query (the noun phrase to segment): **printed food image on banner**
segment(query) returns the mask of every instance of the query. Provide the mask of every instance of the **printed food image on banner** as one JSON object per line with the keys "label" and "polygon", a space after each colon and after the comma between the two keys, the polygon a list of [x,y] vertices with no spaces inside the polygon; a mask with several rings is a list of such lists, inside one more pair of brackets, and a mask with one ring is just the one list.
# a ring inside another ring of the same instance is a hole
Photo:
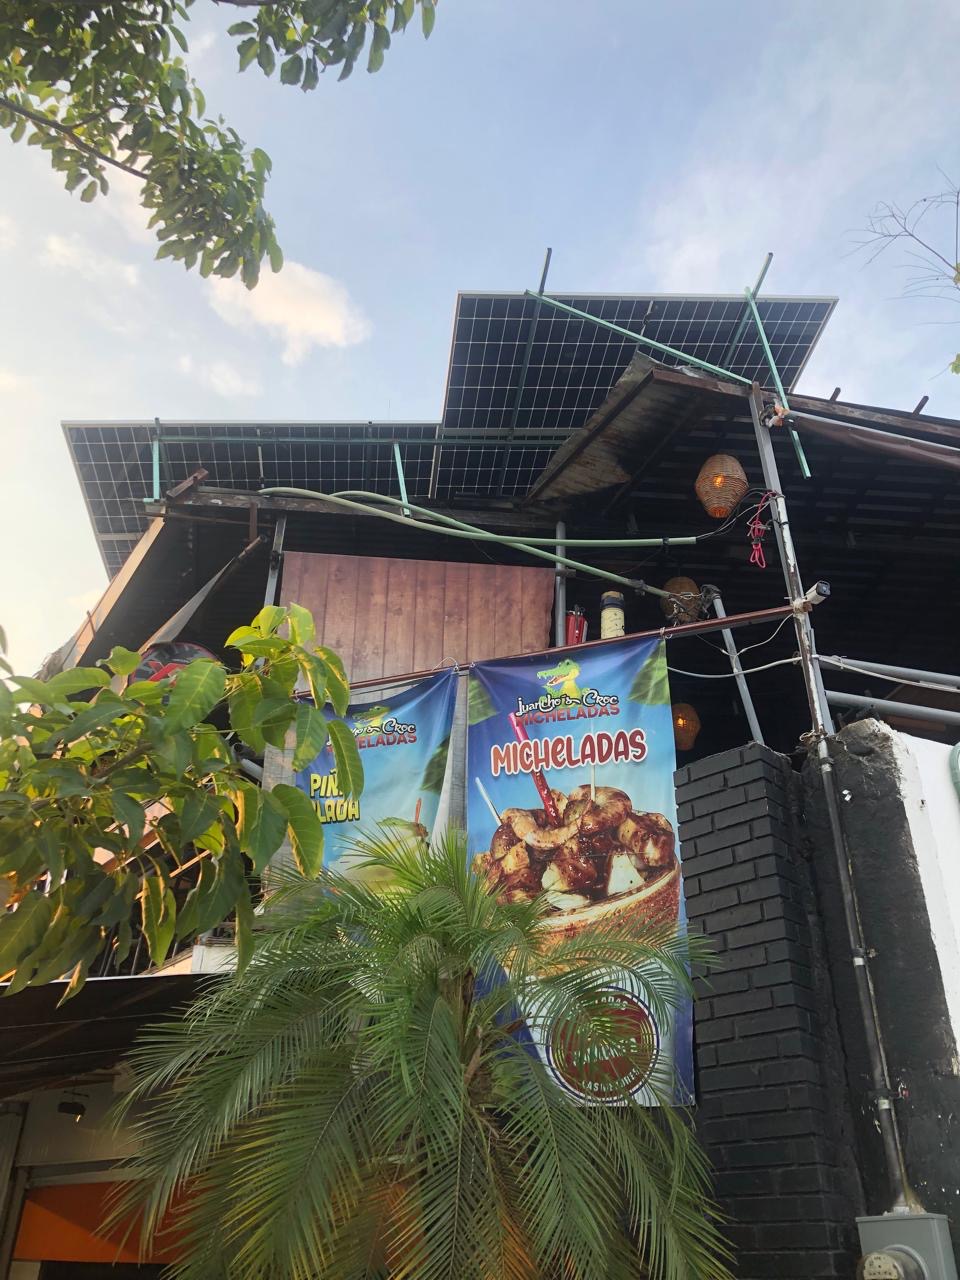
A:
{"label": "printed food image on banner", "polygon": [[[342,719],[353,730],[365,773],[361,798],[344,795],[339,785],[333,753],[329,742],[307,767],[294,773],[295,784],[308,795],[324,827],[324,865],[349,876],[358,874],[355,864],[361,859],[352,846],[362,834],[372,835],[379,825],[426,840],[432,836],[445,775],[457,685],[457,673],[452,667],[422,681],[400,693],[368,704],[351,704]],[[378,878],[377,871],[371,868],[359,873],[373,882]],[[324,707],[328,720],[334,718],[332,708]]]}
{"label": "printed food image on banner", "polygon": [[[522,901],[544,892],[553,910],[547,927],[568,936],[621,913],[684,930],[674,783],[675,751],[665,647],[660,639],[627,640],[593,648],[474,665],[469,680],[468,781],[468,836],[474,871],[509,900]],[[656,1103],[650,1081],[676,1080],[675,1100],[692,1098],[692,1010],[688,1001],[662,1026],[624,975],[611,984],[610,999],[626,1033],[642,1048],[645,1068],[628,1086],[638,1102]],[[617,1062],[573,1063],[561,1027],[536,1030],[530,1022],[534,1044],[559,1083],[584,1101],[601,1101]]]}

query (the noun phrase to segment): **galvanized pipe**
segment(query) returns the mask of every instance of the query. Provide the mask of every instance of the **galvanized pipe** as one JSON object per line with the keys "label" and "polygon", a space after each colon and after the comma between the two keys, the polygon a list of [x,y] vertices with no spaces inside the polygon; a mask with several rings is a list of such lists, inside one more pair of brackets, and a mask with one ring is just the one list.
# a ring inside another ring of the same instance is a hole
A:
{"label": "galvanized pipe", "polygon": [[[563,571],[559,566],[555,578],[555,588],[554,609],[555,615],[554,638],[556,647],[564,646],[565,640],[566,598],[566,579]],[[563,540],[566,533],[566,524],[562,521],[558,521],[556,525],[556,553],[557,557],[564,557],[565,547]]]}
{"label": "galvanized pipe", "polygon": [[[764,745],[764,740],[754,705],[740,661],[739,654],[733,637],[729,628],[724,628],[721,633],[729,658],[750,730],[754,741]],[[712,604],[717,617],[724,620],[727,616],[720,595],[718,591],[713,598]]]}
{"label": "galvanized pipe", "polygon": [[856,674],[867,672],[894,680],[899,679],[923,682],[934,686],[938,685],[953,690],[960,691],[960,675],[956,675],[898,666],[836,656],[817,655],[817,662]]}
{"label": "galvanized pipe", "polygon": [[697,358],[596,316],[543,295],[527,290],[524,295],[537,299],[541,302],[567,314],[592,322],[598,326],[619,334],[639,344],[675,358],[684,364],[700,368],[717,376],[729,379],[750,386],[749,379]]}
{"label": "galvanized pipe", "polygon": [[[772,351],[770,347],[753,293],[748,287],[744,292],[753,317],[765,356],[779,396],[780,402],[784,409],[789,409],[788,401]],[[803,448],[795,429],[791,426],[789,430],[796,455],[804,478],[809,480],[811,473]]]}
{"label": "galvanized pipe", "polygon": [[881,713],[915,719],[928,719],[938,721],[951,726],[960,726],[960,712],[951,711],[944,709],[900,702],[831,690],[826,690],[826,696],[831,705],[844,706],[865,710],[874,710]]}

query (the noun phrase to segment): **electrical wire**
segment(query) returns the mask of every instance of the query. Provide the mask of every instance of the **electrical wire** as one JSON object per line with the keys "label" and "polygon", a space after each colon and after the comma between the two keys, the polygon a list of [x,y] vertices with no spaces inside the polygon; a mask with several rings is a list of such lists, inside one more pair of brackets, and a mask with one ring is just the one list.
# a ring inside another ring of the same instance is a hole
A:
{"label": "electrical wire", "polygon": [[760,666],[722,673],[707,673],[686,671],[669,665],[667,669],[672,673],[700,679],[724,679],[735,678],[739,675],[747,675],[783,665],[796,664],[802,661],[798,655],[793,657],[777,660]]}
{"label": "electrical wire", "polygon": [[761,647],[773,641],[786,623],[792,621],[792,615],[787,615],[774,629],[771,634],[764,639],[751,645],[745,647],[738,652],[740,656],[749,651],[756,648]]}

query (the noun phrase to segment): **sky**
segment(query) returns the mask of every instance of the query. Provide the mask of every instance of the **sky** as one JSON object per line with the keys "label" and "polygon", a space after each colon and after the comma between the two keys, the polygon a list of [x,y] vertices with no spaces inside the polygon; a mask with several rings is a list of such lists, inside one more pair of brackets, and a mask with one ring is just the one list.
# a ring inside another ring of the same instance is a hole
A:
{"label": "sky", "polygon": [[553,247],[549,289],[559,292],[741,292],[773,251],[767,292],[840,296],[840,303],[800,384],[802,390],[908,410],[929,394],[928,412],[960,417],[960,379],[945,370],[960,347],[960,328],[947,304],[904,299],[902,258],[869,263],[857,245],[870,212],[881,200],[909,204],[960,174],[952,51],[960,45],[960,10],[953,1],[770,0],[442,0],[429,42],[415,28],[395,39],[380,73],[325,78],[311,95],[264,78],[256,66],[238,75],[226,6],[195,0],[187,65],[204,88],[208,106],[274,159],[267,204],[277,222],[287,264],[251,293],[156,260],[134,183],[116,182],[108,198],[86,205],[66,193],[36,150],[0,137],[0,269],[4,300],[0,347],[0,614],[16,669],[29,673],[78,626],[107,583],[59,424],[66,419],[275,418],[436,420],[440,413],[456,291],[536,288],[546,246]]}

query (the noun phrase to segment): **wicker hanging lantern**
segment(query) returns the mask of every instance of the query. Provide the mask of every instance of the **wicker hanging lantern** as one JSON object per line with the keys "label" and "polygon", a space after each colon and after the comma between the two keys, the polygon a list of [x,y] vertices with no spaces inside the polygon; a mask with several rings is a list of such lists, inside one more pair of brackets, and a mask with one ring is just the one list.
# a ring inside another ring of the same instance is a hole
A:
{"label": "wicker hanging lantern", "polygon": [[745,472],[737,459],[727,454],[716,454],[706,460],[700,470],[695,483],[695,491],[706,512],[713,518],[722,519],[730,515],[747,491],[748,483]]}
{"label": "wicker hanging lantern", "polygon": [[678,703],[672,705],[672,715],[676,746],[678,750],[687,751],[693,747],[701,727],[701,721],[695,708],[689,704],[683,703]]}
{"label": "wicker hanging lantern", "polygon": [[690,577],[679,576],[670,579],[664,583],[664,590],[671,594],[660,598],[660,606],[665,616],[672,622],[678,624],[697,621],[703,614],[702,600],[699,587]]}

